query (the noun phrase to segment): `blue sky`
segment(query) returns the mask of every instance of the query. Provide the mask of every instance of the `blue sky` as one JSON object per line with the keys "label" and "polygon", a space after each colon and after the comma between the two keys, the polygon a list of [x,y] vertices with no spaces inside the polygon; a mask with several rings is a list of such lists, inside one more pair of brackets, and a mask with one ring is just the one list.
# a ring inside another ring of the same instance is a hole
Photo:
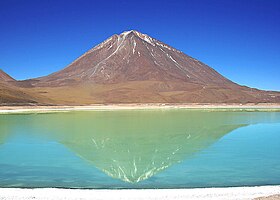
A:
{"label": "blue sky", "polygon": [[133,29],[147,34],[162,41],[207,64],[228,78],[240,84],[263,89],[280,91],[280,0],[172,0],[151,1],[143,0],[139,1],[127,0],[104,1],[86,0],[0,0],[0,68],[17,79],[26,79],[46,75],[63,68],[86,51],[114,34]]}

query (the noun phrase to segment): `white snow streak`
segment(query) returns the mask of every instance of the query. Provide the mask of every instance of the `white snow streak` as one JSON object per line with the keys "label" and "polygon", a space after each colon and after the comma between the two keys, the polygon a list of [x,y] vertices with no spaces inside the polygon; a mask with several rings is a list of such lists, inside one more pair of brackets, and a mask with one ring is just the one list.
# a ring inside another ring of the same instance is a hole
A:
{"label": "white snow streak", "polygon": [[125,39],[127,35],[133,31],[126,31],[121,34],[120,35],[121,37],[122,35]]}
{"label": "white snow streak", "polygon": [[156,59],[153,53],[151,51],[150,53],[154,59]]}
{"label": "white snow streak", "polygon": [[125,37],[119,37],[118,35],[117,44],[118,45],[116,49],[113,53],[103,60],[101,61],[96,65],[95,64],[94,70],[92,74],[89,76],[91,77],[95,74],[99,65],[107,60],[115,54],[121,47],[126,36],[125,34]]}
{"label": "white snow streak", "polygon": [[191,77],[186,73],[188,73],[184,67],[183,67],[170,55],[161,48],[159,49],[166,54],[168,58],[169,58],[174,62],[178,69],[179,69],[184,72],[185,72],[186,76],[189,78]]}
{"label": "white snow streak", "polygon": [[160,64],[155,61],[154,62],[156,65],[160,66]]}
{"label": "white snow streak", "polygon": [[156,43],[157,45],[172,51],[175,51],[179,53],[183,53],[182,52],[176,49],[170,47],[164,44],[157,42]]}
{"label": "white snow streak", "polygon": [[133,42],[133,55],[135,53],[135,49],[136,45],[135,39]]}
{"label": "white snow streak", "polygon": [[154,46],[156,45],[152,42],[152,38],[150,38],[150,37],[146,35],[145,34],[143,39],[150,44]]}

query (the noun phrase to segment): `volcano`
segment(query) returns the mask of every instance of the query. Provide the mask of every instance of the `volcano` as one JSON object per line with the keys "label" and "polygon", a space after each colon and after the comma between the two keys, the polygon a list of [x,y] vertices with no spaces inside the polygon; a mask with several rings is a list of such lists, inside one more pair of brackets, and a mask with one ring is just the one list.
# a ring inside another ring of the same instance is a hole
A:
{"label": "volcano", "polygon": [[239,85],[229,80],[207,65],[160,41],[145,34],[133,30],[124,32],[118,35],[114,35],[85,53],[65,68],[47,76],[23,81],[18,85],[52,100],[52,103],[59,104],[79,105],[101,103],[250,103],[273,103],[280,102],[280,92],[264,91]]}
{"label": "volcano", "polygon": [[38,85],[42,86],[51,85],[59,86],[68,85],[72,83],[87,82],[102,84],[113,84],[131,81],[155,81],[168,82],[170,81],[199,84],[204,85],[208,84],[221,85],[233,84],[214,70],[201,62],[188,56],[180,51],[173,48],[145,34],[135,31],[129,31],[118,35],[114,35],[102,43],[87,52],[64,69],[58,72],[39,79]]}

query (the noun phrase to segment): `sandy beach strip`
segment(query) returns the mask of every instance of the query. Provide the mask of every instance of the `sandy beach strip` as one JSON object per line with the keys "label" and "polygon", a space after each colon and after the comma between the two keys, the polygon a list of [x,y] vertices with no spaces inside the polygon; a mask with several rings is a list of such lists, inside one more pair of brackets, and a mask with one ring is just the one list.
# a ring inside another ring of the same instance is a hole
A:
{"label": "sandy beach strip", "polygon": [[209,188],[187,189],[157,189],[159,190],[151,189],[134,189],[114,190],[102,189],[98,190],[94,189],[57,189],[53,188],[37,189],[28,189],[6,188],[0,188],[0,200],[24,200],[35,199],[50,200],[59,199],[57,200],[66,199],[72,200],[81,199],[96,199],[101,200],[105,199],[116,200],[165,200],[173,199],[180,200],[186,199],[201,200],[211,199],[220,200],[246,200],[280,194],[280,186],[259,186],[255,187],[242,187],[220,188]]}
{"label": "sandy beach strip", "polygon": [[221,111],[228,111],[226,110],[235,111],[280,111],[280,104],[239,104],[110,104],[106,105],[102,104],[95,104],[97,105],[83,106],[0,106],[0,114],[11,113],[23,113],[34,112],[38,113],[51,112],[84,111],[99,110],[141,110],[164,109],[194,109],[211,110],[215,110],[219,109]]}

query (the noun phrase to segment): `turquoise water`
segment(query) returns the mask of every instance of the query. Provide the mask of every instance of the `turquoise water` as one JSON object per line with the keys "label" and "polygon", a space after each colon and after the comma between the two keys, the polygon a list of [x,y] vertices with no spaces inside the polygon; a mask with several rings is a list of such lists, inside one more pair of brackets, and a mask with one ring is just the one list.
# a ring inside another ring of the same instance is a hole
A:
{"label": "turquoise water", "polygon": [[151,110],[147,111],[92,111],[42,114],[18,114],[0,115],[0,187],[52,187],[75,188],[184,188],[269,185],[280,184],[280,112],[234,112],[186,110]]}

